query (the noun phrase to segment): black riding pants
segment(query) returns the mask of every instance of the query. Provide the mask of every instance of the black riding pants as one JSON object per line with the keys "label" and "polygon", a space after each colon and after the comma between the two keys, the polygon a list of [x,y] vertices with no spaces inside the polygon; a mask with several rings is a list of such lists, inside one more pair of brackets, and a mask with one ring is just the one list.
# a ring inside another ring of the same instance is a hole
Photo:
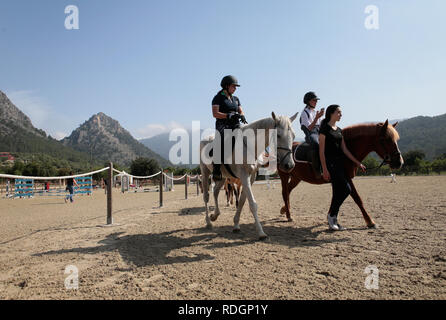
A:
{"label": "black riding pants", "polygon": [[337,216],[339,211],[340,207],[344,201],[350,194],[352,190],[347,178],[347,175],[344,168],[344,157],[337,157],[339,158],[329,159],[327,158],[326,162],[328,171],[329,171],[331,180],[333,194],[329,212],[331,216]]}
{"label": "black riding pants", "polygon": [[[225,143],[224,134],[224,129],[228,130],[229,129],[233,130],[239,128],[239,126],[237,125],[226,125],[222,126],[217,126],[216,129],[216,139],[213,141],[217,140],[218,136],[220,140],[220,157],[218,157],[218,153],[217,153],[214,148],[213,157],[214,164],[223,164],[224,162]],[[228,146],[226,147],[230,148],[233,146],[227,141]],[[235,137],[232,137],[232,143],[233,145],[235,141]]]}

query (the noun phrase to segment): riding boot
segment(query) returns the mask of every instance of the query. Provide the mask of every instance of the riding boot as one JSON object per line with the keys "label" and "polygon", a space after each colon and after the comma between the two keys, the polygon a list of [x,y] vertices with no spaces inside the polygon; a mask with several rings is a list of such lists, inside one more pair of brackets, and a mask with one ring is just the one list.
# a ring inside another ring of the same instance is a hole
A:
{"label": "riding boot", "polygon": [[322,177],[321,172],[321,167],[320,160],[318,152],[318,150],[314,149],[311,152],[311,158],[313,170],[317,179],[319,179]]}
{"label": "riding boot", "polygon": [[213,164],[213,170],[212,174],[214,181],[217,181],[222,180],[221,167],[220,169],[221,164]]}

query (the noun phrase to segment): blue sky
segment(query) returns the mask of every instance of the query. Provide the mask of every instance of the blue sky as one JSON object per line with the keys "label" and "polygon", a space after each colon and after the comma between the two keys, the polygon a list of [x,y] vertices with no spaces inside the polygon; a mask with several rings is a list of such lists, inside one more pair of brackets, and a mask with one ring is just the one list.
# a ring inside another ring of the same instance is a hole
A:
{"label": "blue sky", "polygon": [[[384,0],[379,1],[345,0],[334,1],[260,0],[217,1],[205,0],[162,1],[142,0],[123,1],[87,0],[1,0],[0,8],[0,87],[22,111],[28,115],[36,126],[57,137],[68,134],[94,114],[103,112],[117,120],[137,138],[147,137],[175,127],[190,127],[193,120],[200,120],[202,128],[214,127],[210,101],[219,89],[219,82],[224,75],[234,74],[242,85],[237,92],[249,122],[269,116],[273,110],[278,114],[292,114],[303,109],[302,96],[311,89],[320,96],[320,107],[335,103],[341,105],[344,115],[340,127],[355,123],[406,118],[422,115],[434,116],[445,113],[444,90],[446,86],[446,43],[444,39],[446,28],[446,1]],[[76,5],[79,10],[79,30],[66,30],[64,24],[67,15],[64,11],[67,5]],[[364,11],[369,4],[379,8],[379,30],[367,30],[363,24],[368,15]],[[302,136],[296,124],[297,136]]]}

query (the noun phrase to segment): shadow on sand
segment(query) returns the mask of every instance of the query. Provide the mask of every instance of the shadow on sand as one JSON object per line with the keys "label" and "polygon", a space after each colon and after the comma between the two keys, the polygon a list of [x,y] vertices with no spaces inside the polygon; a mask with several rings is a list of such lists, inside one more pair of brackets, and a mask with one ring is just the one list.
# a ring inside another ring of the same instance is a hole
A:
{"label": "shadow on sand", "polygon": [[279,245],[291,248],[298,247],[315,247],[330,243],[347,242],[349,238],[318,239],[319,235],[327,232],[327,230],[312,230],[321,226],[321,224],[309,227],[285,226],[280,219],[274,219],[267,221],[269,225],[264,225],[264,230],[270,237],[264,242],[257,241],[257,234],[253,224],[242,224],[240,233],[233,233],[232,226],[217,226],[212,228],[182,229],[154,234],[143,234],[127,235],[123,232],[110,234],[104,239],[99,241],[97,246],[50,251],[34,254],[34,256],[58,255],[68,253],[95,254],[105,252],[118,251],[124,260],[136,266],[167,265],[210,260],[214,260],[214,249],[236,247],[259,243],[266,245]]}

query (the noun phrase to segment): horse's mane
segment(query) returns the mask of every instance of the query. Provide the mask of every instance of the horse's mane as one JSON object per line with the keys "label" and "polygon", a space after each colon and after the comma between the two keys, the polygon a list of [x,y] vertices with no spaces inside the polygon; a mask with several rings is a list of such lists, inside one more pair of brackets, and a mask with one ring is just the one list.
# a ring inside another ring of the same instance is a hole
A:
{"label": "horse's mane", "polygon": [[[384,123],[367,123],[365,124],[358,124],[349,126],[343,129],[342,132],[345,139],[348,140],[354,139],[360,137],[364,137],[375,136],[382,127]],[[399,135],[395,128],[390,124],[388,124],[386,135],[390,138],[395,142],[399,140]]]}
{"label": "horse's mane", "polygon": [[[242,125],[241,128],[242,131],[246,129],[251,129],[256,130],[254,129],[269,128],[273,128],[275,124],[274,119],[271,117],[267,117],[269,118],[265,118],[254,121],[246,125]],[[289,117],[285,116],[276,115],[276,121],[277,119],[279,125],[285,127],[287,124],[294,133]],[[215,136],[214,135],[210,135],[201,140],[203,142],[209,142],[213,140],[214,140]]]}
{"label": "horse's mane", "polygon": [[[266,118],[254,121],[249,124],[242,126],[241,129],[248,129],[248,128],[252,129],[256,129],[268,127],[274,127],[274,119],[271,117],[267,117],[269,118]],[[292,127],[291,122],[289,118],[290,117],[284,116],[276,115],[276,120],[278,121],[278,125],[284,127],[288,125],[291,129]]]}

